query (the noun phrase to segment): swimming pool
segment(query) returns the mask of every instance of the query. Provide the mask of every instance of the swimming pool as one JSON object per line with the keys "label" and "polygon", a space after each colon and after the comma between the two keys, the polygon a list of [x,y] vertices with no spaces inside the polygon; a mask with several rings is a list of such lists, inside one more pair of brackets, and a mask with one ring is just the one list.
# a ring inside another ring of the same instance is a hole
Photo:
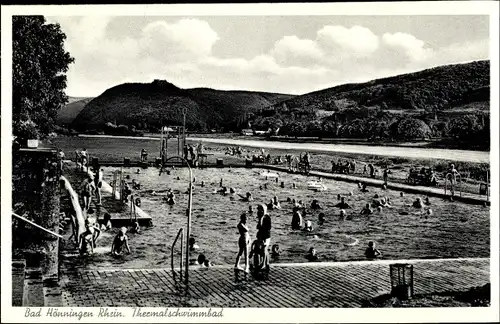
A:
{"label": "swimming pool", "polygon": [[[271,244],[279,244],[282,253],[278,262],[307,262],[305,255],[310,247],[315,247],[322,261],[363,260],[368,241],[374,241],[385,259],[410,259],[464,257],[489,257],[489,207],[477,206],[431,198],[432,217],[405,205],[414,202],[417,195],[405,194],[402,198],[399,192],[371,187],[365,194],[359,190],[356,184],[326,179],[321,180],[329,188],[325,191],[317,192],[307,189],[307,182],[317,178],[279,172],[279,183],[260,175],[267,170],[239,168],[193,169],[194,178],[192,225],[191,232],[201,249],[194,254],[203,253],[215,264],[234,264],[238,248],[238,233],[236,228],[241,214],[253,206],[254,214],[249,216],[247,223],[253,241],[256,234],[256,206],[263,202],[268,203],[275,194],[281,202],[281,209],[269,211],[272,219]],[[170,266],[170,247],[179,229],[186,226],[188,169],[176,169],[167,174],[159,175],[158,169],[149,167],[136,174],[136,168],[124,168],[124,173],[139,182],[143,186],[136,194],[140,195],[142,202],[141,208],[153,218],[153,227],[143,228],[140,234],[128,234],[132,253],[120,259],[113,259],[109,254],[112,239],[116,230],[102,233],[95,255],[88,260],[89,267],[99,268],[119,265],[124,268],[158,268]],[[308,208],[314,198],[322,204],[323,210],[308,210],[304,220],[311,220],[315,229],[311,233],[291,230],[292,204],[286,201],[288,197],[292,199],[302,200]],[[394,208],[386,208],[369,216],[360,215],[360,211],[376,194],[389,197]],[[221,177],[225,186],[234,188],[240,195],[250,191],[254,198],[253,202],[241,202],[238,197],[224,196],[213,191],[218,190]],[[345,196],[347,201],[353,208],[346,211],[351,218],[344,221],[339,220],[339,209],[332,206],[338,203],[337,194]],[[168,188],[172,188],[176,196],[176,205],[170,206],[161,201]],[[104,180],[111,183],[112,173],[116,168],[104,167]],[[326,222],[318,226],[318,215],[321,211],[326,214]],[[267,183],[267,189],[259,189]],[[284,181],[284,189],[279,185]],[[158,195],[150,194],[154,190]],[[406,211],[409,215],[400,215]]]}

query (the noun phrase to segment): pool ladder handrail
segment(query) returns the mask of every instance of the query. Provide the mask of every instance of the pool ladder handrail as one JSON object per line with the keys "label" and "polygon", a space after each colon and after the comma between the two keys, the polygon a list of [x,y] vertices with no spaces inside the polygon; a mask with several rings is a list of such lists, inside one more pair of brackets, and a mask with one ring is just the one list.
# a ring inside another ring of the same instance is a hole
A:
{"label": "pool ladder handrail", "polygon": [[[458,183],[459,185],[458,187],[459,191],[460,197],[462,196],[462,192],[461,188],[462,180],[460,173],[457,173],[455,176],[455,181],[453,181],[453,174],[451,173],[447,173],[445,177],[444,192],[445,196],[447,192],[447,186],[448,180],[450,183],[450,188],[452,195],[453,196],[454,196],[455,188]],[[456,181],[457,179],[456,180],[457,176],[459,181]]]}
{"label": "pool ladder handrail", "polygon": [[179,266],[180,277],[181,283],[182,281],[183,260],[184,251],[184,247],[183,245],[184,239],[184,229],[180,228],[177,234],[171,247],[171,267],[173,275],[174,276],[175,276],[174,265],[174,248],[180,237],[180,242],[181,242],[180,246],[181,250],[181,254]]}

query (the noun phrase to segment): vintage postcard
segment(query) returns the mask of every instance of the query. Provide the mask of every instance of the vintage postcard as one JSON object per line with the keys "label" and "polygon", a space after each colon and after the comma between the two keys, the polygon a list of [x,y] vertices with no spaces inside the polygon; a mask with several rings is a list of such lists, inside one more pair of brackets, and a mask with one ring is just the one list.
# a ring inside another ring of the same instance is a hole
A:
{"label": "vintage postcard", "polygon": [[376,3],[2,6],[2,322],[262,322],[498,322],[499,181],[498,154],[498,75],[499,3],[493,1]]}

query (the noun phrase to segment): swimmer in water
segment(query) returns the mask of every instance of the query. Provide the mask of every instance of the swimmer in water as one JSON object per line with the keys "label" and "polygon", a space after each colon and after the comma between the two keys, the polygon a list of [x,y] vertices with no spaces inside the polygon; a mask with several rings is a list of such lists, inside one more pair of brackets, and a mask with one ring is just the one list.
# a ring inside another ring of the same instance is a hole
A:
{"label": "swimmer in water", "polygon": [[363,183],[361,188],[361,192],[369,192],[369,189],[368,191],[366,183]]}
{"label": "swimmer in water", "polygon": [[309,220],[308,219],[305,223],[304,230],[308,232],[311,232],[313,229],[312,222]]}
{"label": "swimmer in water", "polygon": [[341,197],[341,202],[335,205],[334,207],[335,207],[343,209],[349,209],[352,207],[349,204],[345,202],[345,197]]}
{"label": "swimmer in water", "polygon": [[276,196],[275,195],[271,201],[272,205],[273,205],[273,209],[281,209],[280,203],[278,197]]}
{"label": "swimmer in water", "polygon": [[306,256],[306,259],[310,262],[315,262],[319,260],[319,258],[316,251],[313,247],[311,247],[308,252]]}
{"label": "swimmer in water", "polygon": [[375,243],[372,241],[371,240],[368,244],[368,248],[365,250],[365,254],[366,258],[371,260],[381,256],[382,255],[380,251],[379,250],[375,248]]}
{"label": "swimmer in water", "polygon": [[189,242],[189,250],[191,251],[195,251],[199,249],[199,247],[196,243],[196,241],[194,237],[190,237]]}
{"label": "swimmer in water", "polygon": [[347,215],[345,210],[343,209],[341,209],[340,212],[339,217],[340,215],[340,220],[345,221],[347,219]]}
{"label": "swimmer in water", "polygon": [[206,258],[204,254],[199,254],[198,259],[198,263],[200,266],[201,267],[209,267],[213,266],[212,262],[211,262]]}
{"label": "swimmer in water", "polygon": [[373,211],[370,204],[368,202],[365,207],[363,209],[360,214],[363,215],[369,215],[373,213]]}
{"label": "swimmer in water", "polygon": [[253,201],[253,198],[251,193],[249,192],[247,192],[245,196],[244,196],[240,194],[237,194],[240,196],[240,200],[244,202],[249,202]]}
{"label": "swimmer in water", "polygon": [[325,221],[325,215],[324,213],[320,213],[318,216],[318,221],[319,225],[323,225]]}
{"label": "swimmer in water", "polygon": [[109,213],[105,213],[103,217],[103,221],[101,226],[101,230],[106,231],[110,230],[112,228],[111,219],[111,215]]}
{"label": "swimmer in water", "polygon": [[303,221],[301,213],[297,210],[296,209],[293,213],[291,227],[292,225],[292,230],[299,230],[302,226]]}
{"label": "swimmer in water", "polygon": [[319,204],[318,200],[314,199],[311,204],[311,209],[315,210],[322,209],[321,205]]}
{"label": "swimmer in water", "polygon": [[426,196],[424,202],[425,205],[431,205],[431,204],[430,200],[428,196]]}
{"label": "swimmer in water", "polygon": [[274,261],[278,261],[280,254],[281,253],[280,248],[278,244],[274,244],[272,247],[271,253],[271,257],[273,260]]}
{"label": "swimmer in water", "polygon": [[423,205],[420,197],[417,197],[415,201],[412,204],[413,207],[421,209],[422,207],[423,209]]}
{"label": "swimmer in water", "polygon": [[139,234],[140,232],[140,227],[138,221],[134,221],[132,226],[130,230],[131,233],[134,233]]}
{"label": "swimmer in water", "polygon": [[127,229],[124,227],[122,227],[114,238],[111,249],[111,253],[116,256],[122,255],[124,252],[124,247],[128,253],[131,253],[130,248],[128,242],[128,238],[126,234]]}
{"label": "swimmer in water", "polygon": [[137,169],[136,174],[140,174],[141,173],[140,169]]}

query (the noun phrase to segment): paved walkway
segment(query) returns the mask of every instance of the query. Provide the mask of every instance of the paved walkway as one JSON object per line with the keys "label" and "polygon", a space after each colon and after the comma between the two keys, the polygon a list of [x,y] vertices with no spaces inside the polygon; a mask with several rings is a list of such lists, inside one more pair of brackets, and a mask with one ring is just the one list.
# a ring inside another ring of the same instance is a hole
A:
{"label": "paved walkway", "polygon": [[[445,194],[443,188],[429,187],[427,186],[411,185],[394,182],[388,182],[387,187],[389,189],[397,190],[444,198],[448,198],[452,195],[449,189]],[[363,182],[369,185],[379,186],[383,186],[384,182],[380,179],[375,179],[351,175],[331,173],[319,171],[310,171],[310,176],[318,176],[338,180],[352,182]],[[454,197],[455,200],[473,204],[483,204],[486,202],[489,206],[491,201],[488,201],[486,196],[463,192],[461,193],[457,190]],[[286,168],[272,165],[257,165],[255,166],[282,172],[288,172]]]}
{"label": "paved walkway", "polygon": [[[280,264],[272,265],[268,281],[257,281],[249,276],[247,281],[235,282],[233,269],[228,266],[208,268],[194,268],[190,273],[190,281],[188,295],[184,295],[178,274],[175,278],[170,269],[96,270],[64,270],[61,283],[62,288],[63,306],[117,307],[122,306],[156,307],[162,306],[199,307],[290,307],[296,308],[307,307],[361,307],[364,300],[390,292],[389,264],[398,262],[379,261],[381,262],[354,262],[334,263]],[[410,261],[414,266],[414,288],[416,294],[462,290],[488,283],[490,278],[489,267],[489,259],[449,259],[447,260],[418,260]]]}

